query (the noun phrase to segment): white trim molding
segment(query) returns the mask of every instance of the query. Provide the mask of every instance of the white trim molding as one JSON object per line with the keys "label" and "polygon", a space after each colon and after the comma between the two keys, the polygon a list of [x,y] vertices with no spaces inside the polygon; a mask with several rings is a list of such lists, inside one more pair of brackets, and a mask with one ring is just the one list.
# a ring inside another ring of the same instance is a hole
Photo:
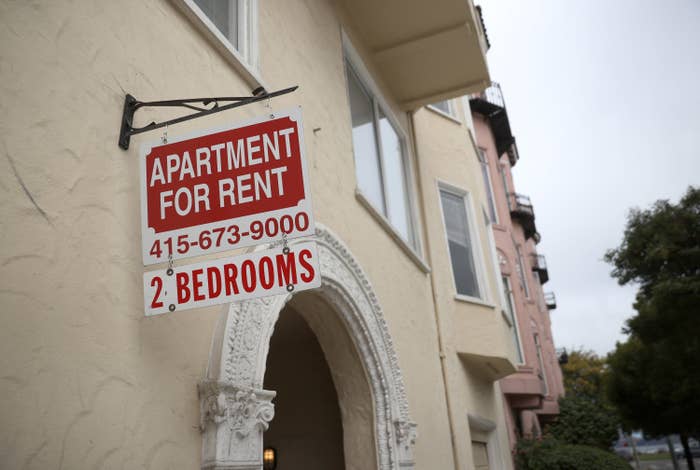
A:
{"label": "white trim molding", "polygon": [[[231,304],[224,312],[214,334],[206,378],[199,384],[203,439],[202,454],[202,470],[262,470],[263,433],[274,416],[274,409],[270,401],[276,393],[262,389],[270,339],[279,314],[293,294],[289,294]],[[325,300],[341,318],[354,343],[367,377],[373,401],[374,417],[374,436],[379,470],[413,469],[414,465],[413,452],[416,436],[416,424],[410,419],[402,375],[381,307],[366,275],[347,247],[329,230],[317,223],[316,236],[320,259],[322,286],[308,295],[317,295]]]}
{"label": "white trim molding", "polygon": [[221,53],[224,58],[240,75],[252,89],[259,87],[266,87],[260,73],[260,61],[258,47],[258,0],[239,0],[236,4],[238,21],[237,26],[237,41],[240,47],[236,48],[221,32],[193,0],[171,0],[217,50]]}

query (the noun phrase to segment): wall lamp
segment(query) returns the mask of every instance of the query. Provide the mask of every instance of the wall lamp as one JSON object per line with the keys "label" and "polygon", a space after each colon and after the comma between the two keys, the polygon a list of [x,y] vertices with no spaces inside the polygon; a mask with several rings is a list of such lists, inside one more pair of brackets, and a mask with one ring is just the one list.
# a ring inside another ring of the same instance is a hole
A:
{"label": "wall lamp", "polygon": [[263,452],[263,470],[275,470],[277,466],[277,450],[273,447],[266,447]]}

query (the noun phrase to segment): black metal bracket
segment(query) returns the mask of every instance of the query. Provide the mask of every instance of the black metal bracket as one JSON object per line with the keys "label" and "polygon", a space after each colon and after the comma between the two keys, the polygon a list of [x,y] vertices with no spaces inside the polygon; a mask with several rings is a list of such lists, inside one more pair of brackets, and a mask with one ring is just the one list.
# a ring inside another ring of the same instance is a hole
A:
{"label": "black metal bracket", "polygon": [[[268,93],[263,87],[256,88],[249,97],[220,97],[141,102],[128,93],[125,98],[118,146],[126,151],[129,147],[131,136],[208,115],[286,94],[296,90],[299,86],[296,86]],[[141,107],[184,107],[198,112],[159,123],[152,122],[144,127],[133,128],[133,120],[135,112]],[[232,102],[221,106],[220,102]],[[200,102],[202,106],[194,106]]]}

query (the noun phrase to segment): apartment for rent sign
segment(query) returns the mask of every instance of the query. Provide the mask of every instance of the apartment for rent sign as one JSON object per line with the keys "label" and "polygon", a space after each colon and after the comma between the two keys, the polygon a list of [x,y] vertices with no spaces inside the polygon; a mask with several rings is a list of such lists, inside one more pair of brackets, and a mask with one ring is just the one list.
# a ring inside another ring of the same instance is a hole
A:
{"label": "apartment for rent sign", "polygon": [[308,192],[308,178],[305,164],[301,110],[296,109],[254,120],[235,127],[207,131],[160,145],[145,145],[141,150],[141,184],[143,263],[147,265],[175,259],[222,251],[279,240],[285,234],[290,238],[312,235],[314,231],[313,217]]}

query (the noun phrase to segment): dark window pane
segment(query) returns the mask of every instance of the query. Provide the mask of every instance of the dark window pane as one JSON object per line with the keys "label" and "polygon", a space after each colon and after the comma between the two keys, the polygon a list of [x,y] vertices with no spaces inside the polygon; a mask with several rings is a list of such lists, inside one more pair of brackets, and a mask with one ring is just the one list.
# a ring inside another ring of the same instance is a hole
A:
{"label": "dark window pane", "polygon": [[479,292],[476,272],[470,237],[466,210],[463,197],[441,190],[440,192],[452,266],[457,292],[463,295],[474,297],[479,297]]}
{"label": "dark window pane", "polygon": [[236,49],[238,49],[237,24],[237,1],[223,0],[194,0],[197,5]]}

